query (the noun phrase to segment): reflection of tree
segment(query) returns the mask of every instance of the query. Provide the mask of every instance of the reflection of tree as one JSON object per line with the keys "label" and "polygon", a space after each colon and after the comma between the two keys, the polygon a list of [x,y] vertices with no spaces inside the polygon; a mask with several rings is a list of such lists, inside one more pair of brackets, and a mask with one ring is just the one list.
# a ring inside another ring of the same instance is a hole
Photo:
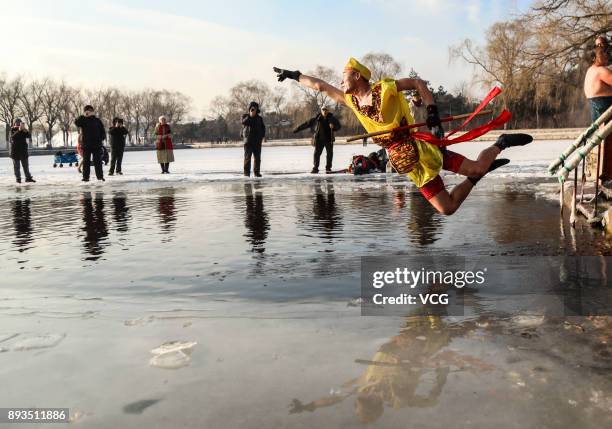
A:
{"label": "reflection of tree", "polygon": [[91,192],[84,192],[81,199],[83,226],[82,230],[85,232],[84,245],[85,253],[91,255],[84,258],[87,260],[95,261],[99,259],[104,252],[103,243],[106,239],[108,235],[108,231],[104,213],[104,206],[103,193],[95,193],[95,199],[92,199]]}
{"label": "reflection of tree", "polygon": [[252,247],[252,252],[265,253],[265,244],[270,226],[268,216],[264,209],[263,194],[258,190],[259,185],[254,186],[251,182],[244,185],[245,199],[245,225],[247,229],[245,236]]}
{"label": "reflection of tree", "polygon": [[28,250],[28,246],[32,241],[31,209],[30,208],[31,202],[29,198],[27,199],[17,199],[12,201],[12,210],[15,233],[15,237],[13,244],[17,247],[19,252],[23,252]]}
{"label": "reflection of tree", "polygon": [[173,188],[165,190],[163,194],[159,196],[158,201],[158,209],[161,226],[162,233],[170,235],[174,228],[176,223],[177,215],[176,217],[175,196],[174,197],[175,191]]}
{"label": "reflection of tree", "polygon": [[129,211],[129,207],[127,207],[127,197],[124,192],[113,193],[112,204],[113,202],[113,219],[116,225],[116,231],[121,232],[128,232]]}
{"label": "reflection of tree", "polygon": [[325,192],[321,187],[321,180],[315,182],[315,191],[313,207],[313,221],[312,225],[313,229],[318,229],[321,233],[321,237],[331,242],[334,237],[334,232],[342,227],[342,218],[338,211],[335,199],[333,184],[329,183]]}
{"label": "reflection of tree", "polygon": [[[446,382],[451,366],[474,371],[492,370],[492,366],[474,357],[443,349],[449,345],[453,337],[459,333],[464,333],[469,325],[465,325],[461,332],[446,326],[441,316],[412,316],[405,319],[405,324],[400,333],[381,346],[371,360],[356,360],[357,363],[368,365],[361,376],[344,384],[339,394],[321,398],[306,404],[294,399],[291,405],[290,413],[297,413],[305,411],[314,411],[318,408],[332,406],[341,402],[352,396],[355,396],[355,413],[362,422],[371,423],[381,417],[386,406],[396,409],[407,407],[430,407],[435,406]],[[433,385],[424,390],[433,378]]]}
{"label": "reflection of tree", "polygon": [[411,192],[407,194],[410,202],[407,225],[409,232],[409,240],[413,243],[423,246],[430,245],[438,240],[441,232],[441,228],[443,224],[443,218],[437,213],[435,209],[420,193]]}
{"label": "reflection of tree", "polygon": [[486,204],[482,211],[482,222],[487,225],[491,235],[497,244],[515,245],[522,242],[531,243],[540,241],[545,242],[553,237],[546,233],[553,230],[550,226],[557,224],[559,217],[559,210],[551,205],[541,205],[534,211],[534,197],[526,193],[507,191],[496,194],[492,200]]}

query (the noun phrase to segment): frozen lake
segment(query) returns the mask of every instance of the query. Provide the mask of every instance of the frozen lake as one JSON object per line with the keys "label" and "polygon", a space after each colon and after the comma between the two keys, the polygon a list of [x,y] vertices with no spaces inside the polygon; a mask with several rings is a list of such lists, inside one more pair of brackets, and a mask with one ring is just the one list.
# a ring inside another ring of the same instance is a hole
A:
{"label": "frozen lake", "polygon": [[[161,175],[154,151],[136,152],[126,152],[124,158],[124,177],[113,177],[109,184],[124,184],[128,182],[158,181],[163,182],[198,182],[216,180],[242,179],[243,148],[216,148],[214,149],[188,149],[175,151],[176,162],[171,164],[171,176]],[[494,172],[495,177],[549,177],[546,168],[549,162],[556,157],[569,145],[569,141],[537,141],[523,149],[512,149],[504,152],[504,157],[510,158],[512,163],[505,167]],[[312,148],[308,146],[280,147],[268,147],[263,147],[262,154],[262,174],[267,177],[288,174],[298,177],[313,177],[309,173],[312,168]],[[40,182],[37,186],[51,185],[56,186],[66,185],[72,187],[76,184],[80,185],[76,169],[67,167],[54,169],[52,156],[36,156],[30,158],[32,175]],[[347,168],[354,154],[367,154],[379,149],[378,145],[370,144],[366,147],[359,145],[339,145],[334,147],[334,170],[341,170]],[[449,147],[469,157],[475,158],[480,151],[492,142],[470,142]],[[11,161],[7,158],[0,160],[0,190],[6,185],[14,184]],[[105,169],[105,175],[108,170],[108,165]],[[324,153],[322,159],[324,165]]]}

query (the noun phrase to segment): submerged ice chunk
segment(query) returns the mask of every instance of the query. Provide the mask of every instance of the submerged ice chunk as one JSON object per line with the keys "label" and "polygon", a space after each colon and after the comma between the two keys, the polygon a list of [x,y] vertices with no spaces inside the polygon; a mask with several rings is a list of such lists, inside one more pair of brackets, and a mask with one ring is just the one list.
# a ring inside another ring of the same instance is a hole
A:
{"label": "submerged ice chunk", "polygon": [[31,335],[25,334],[12,344],[11,349],[14,351],[25,351],[30,350],[51,348],[57,346],[66,336],[66,334],[47,334],[37,335],[33,334]]}
{"label": "submerged ice chunk", "polygon": [[512,318],[512,323],[518,326],[525,327],[533,327],[540,326],[544,321],[544,316],[524,315],[519,315],[521,316],[516,316]]}
{"label": "submerged ice chunk", "polygon": [[150,359],[150,365],[156,367],[166,369],[177,369],[189,365],[191,358],[191,354],[197,342],[191,342],[173,341],[171,342],[167,342],[152,350],[151,351],[155,356]]}

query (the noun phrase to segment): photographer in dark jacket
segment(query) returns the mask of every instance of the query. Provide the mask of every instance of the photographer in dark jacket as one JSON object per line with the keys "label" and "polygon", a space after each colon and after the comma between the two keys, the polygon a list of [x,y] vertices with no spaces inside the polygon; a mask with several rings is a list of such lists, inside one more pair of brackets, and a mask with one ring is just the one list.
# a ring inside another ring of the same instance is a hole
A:
{"label": "photographer in dark jacket", "polygon": [[250,176],[251,164],[251,157],[254,156],[254,173],[255,177],[261,177],[260,171],[262,143],[265,136],[265,125],[261,116],[259,115],[260,111],[258,103],[252,101],[249,106],[249,113],[243,115],[242,120],[243,129],[242,134],[244,141],[244,176]]}
{"label": "photographer in dark jacket", "polygon": [[102,163],[102,150],[103,141],[106,140],[106,133],[102,121],[94,115],[94,107],[88,104],[84,109],[84,115],[78,117],[75,121],[75,125],[81,129],[82,139],[83,165],[83,177],[82,181],[87,182],[90,176],[91,158],[93,154],[93,161],[97,180],[104,181]]}
{"label": "photographer in dark jacket", "polygon": [[340,123],[334,115],[328,111],[327,107],[323,106],[320,113],[297,127],[292,131],[296,133],[308,128],[314,129],[312,144],[315,148],[314,155],[314,165],[311,173],[318,173],[320,158],[324,148],[326,151],[326,173],[330,173],[332,168],[334,135],[341,127]]}
{"label": "photographer in dark jacket", "polygon": [[21,183],[20,164],[23,166],[26,182],[35,182],[29,171],[28,148],[28,144],[27,140],[31,138],[31,134],[26,128],[24,123],[20,119],[16,119],[10,133],[10,156],[13,161],[14,171],[17,183]]}
{"label": "photographer in dark jacket", "polygon": [[115,168],[118,175],[122,175],[122,161],[125,148],[126,139],[126,135],[128,135],[128,131],[124,126],[124,120],[119,118],[114,118],[113,125],[109,129],[111,153],[109,176],[115,175]]}

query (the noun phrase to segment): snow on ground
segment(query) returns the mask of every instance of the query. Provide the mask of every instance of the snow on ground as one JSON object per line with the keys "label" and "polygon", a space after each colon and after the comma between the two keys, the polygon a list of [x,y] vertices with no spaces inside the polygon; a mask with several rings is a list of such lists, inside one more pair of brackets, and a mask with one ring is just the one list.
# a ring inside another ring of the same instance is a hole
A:
{"label": "snow on ground", "polygon": [[[161,175],[154,151],[130,152],[125,153],[123,165],[124,176],[107,177],[109,166],[104,167],[106,181],[116,185],[138,182],[175,183],[204,182],[214,180],[242,180],[243,148],[214,148],[212,149],[188,149],[175,151],[176,162],[170,165],[171,175]],[[554,159],[569,145],[570,141],[537,141],[524,148],[514,148],[504,152],[503,156],[511,159],[511,164],[494,172],[494,176],[510,178],[548,178],[547,165]],[[262,153],[262,173],[265,180],[285,179],[289,177],[296,179],[313,177],[311,173],[313,148],[309,146],[277,147],[264,147]],[[80,181],[80,176],[75,167],[53,168],[53,156],[30,156],[30,170],[38,183],[31,185],[22,184],[21,187],[40,186],[91,186]],[[378,145],[370,144],[366,147],[359,145],[339,145],[334,148],[334,170],[340,170],[347,167],[353,155],[366,154],[379,149]],[[0,187],[15,186],[12,163],[9,158],[2,158],[0,162]],[[450,147],[455,151],[474,159],[490,142],[471,142]],[[325,152],[321,158],[321,170],[325,169]],[[92,167],[92,182],[96,181]]]}

